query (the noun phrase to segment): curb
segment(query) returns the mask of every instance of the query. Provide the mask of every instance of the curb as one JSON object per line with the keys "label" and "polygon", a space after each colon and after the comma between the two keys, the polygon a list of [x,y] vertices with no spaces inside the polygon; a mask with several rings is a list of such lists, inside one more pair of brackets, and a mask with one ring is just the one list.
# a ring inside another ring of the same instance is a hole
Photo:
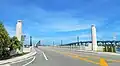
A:
{"label": "curb", "polygon": [[87,50],[89,51],[85,50],[74,50],[78,52],[82,52],[93,53],[97,53],[93,51],[91,51]]}

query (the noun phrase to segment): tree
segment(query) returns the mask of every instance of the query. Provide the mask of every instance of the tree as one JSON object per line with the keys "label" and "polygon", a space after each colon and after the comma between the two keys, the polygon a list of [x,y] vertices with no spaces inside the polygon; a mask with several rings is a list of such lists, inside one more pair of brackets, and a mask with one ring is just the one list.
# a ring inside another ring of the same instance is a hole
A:
{"label": "tree", "polygon": [[19,49],[19,51],[22,45],[18,39],[16,39],[18,38],[14,36],[10,39],[11,43],[10,46],[10,50],[15,50]]}
{"label": "tree", "polygon": [[9,35],[4,26],[1,21],[0,23],[0,59],[7,57],[11,54],[10,53],[8,49],[10,45],[10,39]]}

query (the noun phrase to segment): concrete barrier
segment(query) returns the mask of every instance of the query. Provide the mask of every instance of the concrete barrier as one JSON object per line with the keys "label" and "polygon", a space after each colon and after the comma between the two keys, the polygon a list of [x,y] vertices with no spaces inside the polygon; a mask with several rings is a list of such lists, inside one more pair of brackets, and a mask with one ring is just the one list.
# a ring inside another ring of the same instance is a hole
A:
{"label": "concrete barrier", "polygon": [[23,52],[30,52],[31,50],[31,48],[23,48]]}

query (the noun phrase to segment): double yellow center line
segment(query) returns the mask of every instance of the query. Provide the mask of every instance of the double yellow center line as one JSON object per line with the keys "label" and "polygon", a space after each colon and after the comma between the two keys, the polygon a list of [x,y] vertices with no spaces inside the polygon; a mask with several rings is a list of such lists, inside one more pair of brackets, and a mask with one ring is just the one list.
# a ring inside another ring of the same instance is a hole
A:
{"label": "double yellow center line", "polygon": [[100,61],[101,62],[97,62],[87,59],[89,58],[82,57],[79,55],[68,52],[63,52],[56,50],[52,50],[58,53],[63,54],[67,56],[71,56],[70,57],[82,60],[88,62],[102,66],[108,66],[107,61],[106,63],[105,59],[101,58]]}
{"label": "double yellow center line", "polygon": [[80,57],[79,55],[67,52],[63,52],[55,50],[55,52],[56,52],[69,56],[73,58],[75,58],[89,62],[96,64],[100,64],[100,63],[92,61],[93,60],[89,60],[86,58]]}

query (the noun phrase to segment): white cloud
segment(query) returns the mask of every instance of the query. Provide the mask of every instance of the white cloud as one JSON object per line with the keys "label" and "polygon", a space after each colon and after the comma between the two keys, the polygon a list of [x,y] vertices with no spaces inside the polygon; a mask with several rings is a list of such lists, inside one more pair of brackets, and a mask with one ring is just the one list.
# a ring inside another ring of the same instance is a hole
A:
{"label": "white cloud", "polygon": [[[94,24],[98,26],[101,26],[104,21],[104,19],[102,20],[103,19],[98,19],[97,17],[94,19],[85,19],[81,17],[77,18],[72,17],[73,15],[66,11],[60,12],[52,12],[46,11],[40,8],[34,7],[30,8],[22,8],[18,9],[25,12],[23,13],[24,12],[19,13],[22,14],[28,18],[26,19],[25,17],[23,25],[27,27],[23,29],[25,30],[23,31],[27,31],[24,33],[27,35],[26,40],[29,41],[29,37],[30,35],[31,34],[34,36],[35,34],[37,35],[41,32],[45,32],[45,35],[47,32],[50,36],[51,34],[48,32],[64,32],[71,31],[82,30],[89,29],[91,26],[91,24]],[[33,37],[33,40],[38,41],[38,40],[42,40],[48,42],[46,41],[51,41],[55,40],[55,41],[59,42],[61,39],[67,41],[65,42],[69,42],[76,41],[76,36],[79,36],[77,35],[73,36],[69,36],[65,35],[68,37],[60,36],[62,37],[42,37],[38,36],[38,37]],[[7,29],[10,35],[10,36],[14,36],[15,34],[15,27],[6,26]],[[91,35],[81,34],[83,35],[78,35],[80,36],[80,40],[85,40],[84,38],[88,38],[88,39],[86,39],[87,41],[89,38],[89,36]],[[30,33],[29,35],[28,33]]]}
{"label": "white cloud", "polygon": [[79,30],[90,29],[91,28],[91,24],[96,24],[94,25],[99,26],[103,25],[103,22],[102,22],[95,20],[81,20],[73,18],[67,18],[69,19],[61,18],[50,18],[52,19],[48,18],[50,19],[46,19],[47,22],[41,24],[41,22],[34,22],[36,23],[31,25],[32,26],[33,25],[34,27],[30,27],[30,29],[40,29],[37,31],[46,32],[53,31],[58,32],[73,31]]}
{"label": "white cloud", "polygon": [[[80,30],[89,29],[91,26],[91,24],[96,24],[98,26],[102,25],[102,24],[104,21],[104,19],[96,17],[93,17],[93,19],[87,19],[86,17],[86,19],[83,17],[76,18],[72,17],[75,15],[70,13],[72,12],[66,11],[58,11],[60,12],[54,11],[56,12],[47,11],[41,8],[39,8],[35,6],[32,7],[27,9],[18,7],[22,10],[24,10],[24,13],[22,14],[27,14],[27,20],[25,17],[24,22],[24,23],[30,27],[27,29],[31,29],[35,30],[33,29],[39,29],[37,30],[42,32],[57,31],[71,31]],[[29,26],[28,24],[29,22]],[[34,14],[31,14],[32,13]]]}

